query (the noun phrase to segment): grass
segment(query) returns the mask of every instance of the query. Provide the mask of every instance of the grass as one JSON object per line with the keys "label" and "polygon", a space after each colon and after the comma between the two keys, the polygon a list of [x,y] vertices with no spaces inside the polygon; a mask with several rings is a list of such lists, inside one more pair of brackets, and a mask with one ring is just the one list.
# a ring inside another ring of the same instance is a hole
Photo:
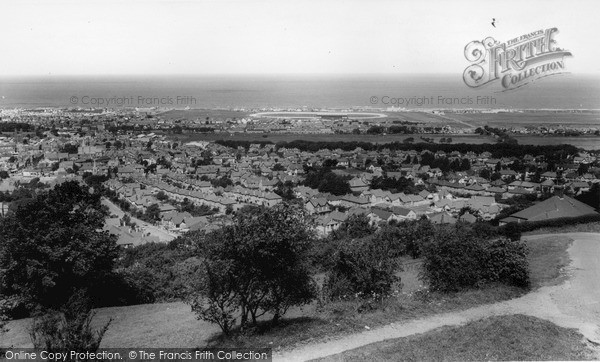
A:
{"label": "grass", "polygon": [[577,224],[573,225],[563,226],[559,228],[548,227],[539,229],[529,232],[523,233],[523,236],[530,236],[535,235],[557,233],[557,232],[564,233],[583,232],[596,233],[600,233],[600,222],[593,222],[591,223]]}
{"label": "grass", "polygon": [[[112,322],[102,341],[102,347],[121,348],[134,347],[138,348],[164,347],[181,348],[200,345],[219,330],[217,326],[201,321],[197,321],[189,306],[180,302],[164,303],[137,305],[132,306],[103,308],[98,309],[93,324],[98,327],[112,318]],[[13,347],[24,348],[31,347],[28,331],[32,319],[21,319],[9,322],[8,326],[9,330],[5,335],[0,335],[0,347]]]}
{"label": "grass", "polygon": [[319,361],[472,361],[495,360],[595,360],[594,350],[583,342],[583,336],[574,330],[560,327],[550,322],[533,317],[522,315],[509,315],[511,316],[492,317],[469,323],[463,326],[451,328],[445,327],[423,334],[380,342],[324,358]]}
{"label": "grass", "polygon": [[525,293],[522,289],[498,285],[480,289],[449,294],[431,293],[401,294],[378,303],[371,303],[360,301],[343,301],[331,303],[317,308],[312,316],[308,317],[286,318],[277,326],[271,326],[268,322],[264,322],[251,332],[243,333],[237,330],[227,337],[219,334],[209,340],[209,347],[257,347],[287,348],[316,341],[321,341],[329,337],[364,331],[366,325],[370,328],[386,325],[392,322],[405,321],[436,314],[468,309],[479,305],[493,303],[517,297]]}
{"label": "grass", "polygon": [[[273,327],[267,322],[261,323],[253,333],[234,333],[231,337],[223,338],[217,326],[196,319],[189,306],[179,302],[106,308],[98,309],[97,325],[112,317],[113,321],[102,343],[102,347],[199,347],[207,345],[226,347],[287,347],[319,340],[336,335],[342,335],[364,330],[365,325],[371,328],[397,321],[404,321],[440,313],[463,310],[480,305],[493,303],[514,298],[524,294],[526,290],[495,284],[486,288],[447,294],[425,292],[418,276],[419,268],[409,268],[400,274],[403,289],[393,297],[376,305],[369,305],[359,301],[340,302],[319,306],[315,303],[301,308],[293,308],[278,325]],[[569,262],[567,250],[572,240],[564,236],[559,235],[546,238],[528,238],[530,270],[533,288],[560,282],[564,277],[563,269]],[[28,347],[30,343],[27,330],[31,320],[24,319],[10,322],[8,326],[10,331],[0,339],[0,347]]]}
{"label": "grass", "polygon": [[596,127],[600,114],[594,111],[575,113],[564,111],[537,111],[533,112],[512,112],[490,113],[449,113],[450,116],[470,123],[478,127],[482,127],[486,125],[493,127],[504,127],[509,126],[518,127],[533,126],[531,127],[544,126],[551,126],[566,125],[574,127]]}
{"label": "grass", "polygon": [[573,244],[573,240],[563,235],[554,235],[546,237],[529,237],[527,243],[530,251],[529,256],[529,262],[531,283],[534,288],[545,286],[561,284],[567,276],[564,271],[571,261],[568,252],[569,246]]}

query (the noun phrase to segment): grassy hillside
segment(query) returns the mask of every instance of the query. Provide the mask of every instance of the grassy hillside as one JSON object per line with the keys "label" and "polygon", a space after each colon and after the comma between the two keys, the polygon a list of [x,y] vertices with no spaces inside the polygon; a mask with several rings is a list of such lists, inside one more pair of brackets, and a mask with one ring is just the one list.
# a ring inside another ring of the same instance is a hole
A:
{"label": "grassy hillside", "polygon": [[559,327],[550,322],[533,317],[522,315],[512,315],[508,316],[493,317],[469,323],[463,326],[452,328],[445,327],[423,334],[376,343],[322,359],[321,361],[461,361],[508,360],[593,360],[597,358],[591,348],[583,342],[583,336],[574,330]]}

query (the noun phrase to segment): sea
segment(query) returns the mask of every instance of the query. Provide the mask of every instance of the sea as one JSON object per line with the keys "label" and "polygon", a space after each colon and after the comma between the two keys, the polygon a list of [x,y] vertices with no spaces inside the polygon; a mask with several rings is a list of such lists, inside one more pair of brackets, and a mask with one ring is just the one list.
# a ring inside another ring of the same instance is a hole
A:
{"label": "sea", "polygon": [[463,82],[462,74],[434,74],[412,75],[388,74],[366,75],[248,75],[140,76],[56,76],[0,77],[0,108],[32,108],[61,107],[96,108],[135,108],[250,109],[349,109],[353,108],[374,109],[404,108],[413,109],[550,109],[600,110],[600,76],[566,73],[540,79],[517,89],[504,92],[499,84],[472,89]]}

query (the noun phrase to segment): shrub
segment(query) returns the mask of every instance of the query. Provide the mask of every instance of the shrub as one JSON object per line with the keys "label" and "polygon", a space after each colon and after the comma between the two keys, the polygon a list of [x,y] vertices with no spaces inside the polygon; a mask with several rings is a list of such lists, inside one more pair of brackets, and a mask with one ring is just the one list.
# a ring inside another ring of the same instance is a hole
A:
{"label": "shrub", "polygon": [[400,280],[395,274],[399,267],[397,261],[391,257],[390,245],[382,239],[377,237],[368,237],[363,239],[353,240],[342,244],[342,248],[335,253],[332,269],[328,272],[323,289],[324,297],[329,300],[338,299],[349,299],[355,297],[371,298],[379,299],[389,295],[394,285]]}
{"label": "shrub", "polygon": [[60,311],[52,311],[40,317],[34,318],[30,331],[30,335],[34,348],[44,349],[49,352],[63,352],[67,351],[88,352],[97,352],[103,337],[111,322],[110,319],[100,330],[95,330],[90,326],[95,315],[92,309],[90,300],[82,290],[73,294],[67,303],[62,307]]}
{"label": "shrub", "polygon": [[460,223],[455,226],[439,228],[429,243],[425,243],[422,248],[424,260],[421,278],[429,283],[431,289],[445,292],[456,291],[463,289],[480,287],[488,283],[497,282],[523,287],[528,286],[529,281],[526,244],[519,240],[512,240],[502,237],[485,238],[480,236],[470,226]]}

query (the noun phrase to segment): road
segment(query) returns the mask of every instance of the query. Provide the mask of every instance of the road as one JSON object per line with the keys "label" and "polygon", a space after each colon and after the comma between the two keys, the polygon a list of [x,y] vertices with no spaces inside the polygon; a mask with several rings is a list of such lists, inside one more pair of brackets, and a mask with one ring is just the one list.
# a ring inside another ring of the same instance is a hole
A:
{"label": "road", "polygon": [[[171,241],[177,237],[177,235],[171,233],[161,228],[138,219],[131,215],[131,221],[135,223],[142,228],[145,232],[148,232],[152,235],[158,237],[160,241],[165,242]],[[116,205],[109,200],[104,197],[101,202],[109,208],[109,214],[114,214],[120,219],[125,213]]]}
{"label": "road", "polygon": [[[515,314],[525,314],[550,321],[562,327],[578,329],[581,334],[596,346],[600,345],[600,234],[586,233],[569,233],[565,235],[575,240],[568,251],[572,262],[568,268],[569,278],[561,285],[544,287],[516,299],[489,305],[485,305],[458,312],[440,314],[408,322],[400,322],[363,332],[320,343],[303,346],[296,349],[274,353],[273,361],[303,361],[328,356],[376,342],[427,332],[443,326],[458,326],[476,320],[488,317]],[[551,235],[539,235],[534,238],[543,238]]]}

